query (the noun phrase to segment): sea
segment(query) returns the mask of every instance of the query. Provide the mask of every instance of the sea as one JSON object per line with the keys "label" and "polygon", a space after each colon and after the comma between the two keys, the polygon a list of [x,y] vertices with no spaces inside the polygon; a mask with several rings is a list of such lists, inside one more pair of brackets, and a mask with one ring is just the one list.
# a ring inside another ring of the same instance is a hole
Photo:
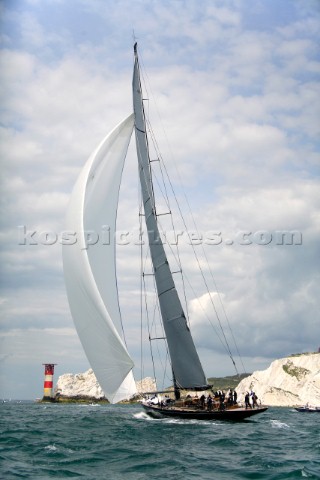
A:
{"label": "sea", "polygon": [[213,421],[166,419],[152,419],[147,416],[140,405],[56,404],[12,400],[1,403],[1,461],[0,474],[2,480],[19,479],[61,479],[160,480],[171,479],[180,480],[265,479],[272,480],[309,478],[320,479],[320,413],[300,413],[291,408],[273,408],[253,418],[237,423],[222,421]]}

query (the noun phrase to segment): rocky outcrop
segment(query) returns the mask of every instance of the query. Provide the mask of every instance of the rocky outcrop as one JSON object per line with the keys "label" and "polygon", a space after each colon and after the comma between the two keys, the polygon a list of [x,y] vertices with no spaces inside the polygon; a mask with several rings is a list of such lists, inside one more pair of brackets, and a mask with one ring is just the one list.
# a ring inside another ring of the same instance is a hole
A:
{"label": "rocky outcrop", "polygon": [[[103,400],[105,399],[105,395],[98,382],[92,369],[90,369],[84,373],[73,374],[69,373],[59,376],[56,387],[54,391],[54,394],[56,398],[80,400],[80,399],[94,401]],[[136,383],[137,391],[139,393],[152,392],[156,390],[156,385],[154,379],[147,377]]]}
{"label": "rocky outcrop", "polygon": [[136,382],[136,386],[138,394],[148,393],[151,392],[155,392],[157,389],[156,383],[154,379],[150,377],[147,377],[139,381]]}
{"label": "rocky outcrop", "polygon": [[54,391],[55,397],[60,397],[64,398],[77,399],[100,400],[105,399],[104,393],[99,384],[96,378],[92,369],[90,369],[84,373],[73,374],[69,373],[59,376],[56,387]]}
{"label": "rocky outcrop", "polygon": [[243,402],[246,391],[254,391],[261,403],[272,406],[289,406],[302,405],[307,403],[320,406],[320,353],[314,353],[312,354],[300,354],[276,360],[265,370],[261,371],[257,371],[240,382],[237,388],[238,396],[239,401]]}

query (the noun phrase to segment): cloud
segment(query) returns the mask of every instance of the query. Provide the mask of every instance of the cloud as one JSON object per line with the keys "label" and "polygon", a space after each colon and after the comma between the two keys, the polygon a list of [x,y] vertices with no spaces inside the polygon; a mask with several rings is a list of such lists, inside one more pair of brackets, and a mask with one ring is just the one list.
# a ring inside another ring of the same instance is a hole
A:
{"label": "cloud", "polygon": [[[7,354],[3,376],[12,397],[15,386],[8,381],[7,374],[18,375],[19,360],[36,365],[57,357],[64,370],[78,371],[88,365],[74,330],[66,299],[62,272],[61,245],[20,245],[19,240],[24,231],[60,233],[64,227],[64,215],[72,187],[85,160],[104,135],[131,111],[131,48],[133,27],[138,38],[149,101],[145,103],[170,176],[175,177],[178,170],[181,183],[175,183],[176,194],[187,213],[186,195],[200,232],[221,232],[221,245],[203,245],[217,285],[210,283],[210,291],[219,290],[246,365],[253,369],[279,356],[305,349],[315,349],[318,275],[316,265],[319,225],[318,180],[317,175],[319,122],[318,99],[319,93],[317,47],[319,19],[312,2],[281,9],[272,2],[265,5],[231,0],[227,2],[136,2],[134,6],[125,0],[108,5],[98,0],[64,4],[60,1],[40,2],[32,0],[24,4],[4,6],[1,60],[2,148],[3,167],[1,220],[2,228],[2,291],[3,333]],[[188,254],[188,243],[187,236],[180,241],[188,292],[193,300],[190,309],[195,335],[208,375],[233,372],[217,366],[226,364],[225,350],[214,334],[206,336],[201,309],[194,308],[200,298],[209,317],[213,318],[212,307],[197,271],[198,262]],[[119,289],[124,322],[130,329],[128,340],[137,364],[139,347],[136,337],[140,322],[139,279],[134,277],[139,268],[139,246],[118,246]],[[131,145],[124,173],[117,228],[132,231],[138,227],[137,189],[135,147]],[[302,235],[302,245],[259,244],[256,231],[272,235],[276,232],[297,231]],[[163,212],[166,207],[156,184],[162,175],[158,168],[155,172],[155,190]],[[239,244],[239,232],[251,232],[251,245]],[[212,347],[218,349],[214,364],[218,371],[212,371]],[[210,280],[210,272],[203,256],[199,260]],[[170,231],[173,227],[161,216],[164,231]],[[188,228],[195,231],[192,218],[186,213]],[[185,230],[184,223],[178,220],[178,229]],[[155,98],[157,110],[151,110]]]}

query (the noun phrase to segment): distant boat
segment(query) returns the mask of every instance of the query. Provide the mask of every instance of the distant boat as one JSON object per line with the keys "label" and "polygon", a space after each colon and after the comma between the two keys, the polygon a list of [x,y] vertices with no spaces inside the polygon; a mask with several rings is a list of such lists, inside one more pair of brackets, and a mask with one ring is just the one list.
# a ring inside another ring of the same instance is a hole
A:
{"label": "distant boat", "polygon": [[295,410],[299,412],[303,412],[314,413],[316,412],[320,413],[320,407],[305,405],[306,406],[296,407],[295,406]]}
{"label": "distant boat", "polygon": [[246,409],[234,404],[216,403],[207,400],[207,404],[189,402],[181,398],[182,391],[210,391],[212,387],[208,383],[197,352],[175,284],[168,260],[160,235],[150,164],[149,147],[137,49],[137,43],[134,48],[133,98],[134,113],[117,126],[103,141],[93,153],[84,167],[74,188],[67,214],[66,230],[77,233],[77,243],[63,246],[63,261],[66,286],[71,311],[78,334],[92,368],[108,400],[114,404],[137,393],[132,372],[133,363],[123,338],[117,286],[115,248],[107,248],[100,242],[91,248],[84,233],[101,231],[101,225],[108,225],[115,231],[118,200],[122,171],[132,131],[135,130],[136,146],[142,195],[143,213],[147,229],[152,266],[164,332],[171,364],[172,380],[175,399],[164,403],[159,392],[157,405],[146,401],[141,403],[147,414],[154,417],[181,417],[187,419],[209,419],[240,420],[266,411],[267,407],[261,406]]}

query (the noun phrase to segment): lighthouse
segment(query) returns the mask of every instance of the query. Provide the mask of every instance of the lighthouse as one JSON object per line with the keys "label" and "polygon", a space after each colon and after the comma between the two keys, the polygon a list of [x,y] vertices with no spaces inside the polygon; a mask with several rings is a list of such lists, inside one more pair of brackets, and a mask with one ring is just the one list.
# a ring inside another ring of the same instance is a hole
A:
{"label": "lighthouse", "polygon": [[56,364],[43,364],[45,367],[44,389],[43,401],[44,400],[52,400],[53,382],[54,368]]}

